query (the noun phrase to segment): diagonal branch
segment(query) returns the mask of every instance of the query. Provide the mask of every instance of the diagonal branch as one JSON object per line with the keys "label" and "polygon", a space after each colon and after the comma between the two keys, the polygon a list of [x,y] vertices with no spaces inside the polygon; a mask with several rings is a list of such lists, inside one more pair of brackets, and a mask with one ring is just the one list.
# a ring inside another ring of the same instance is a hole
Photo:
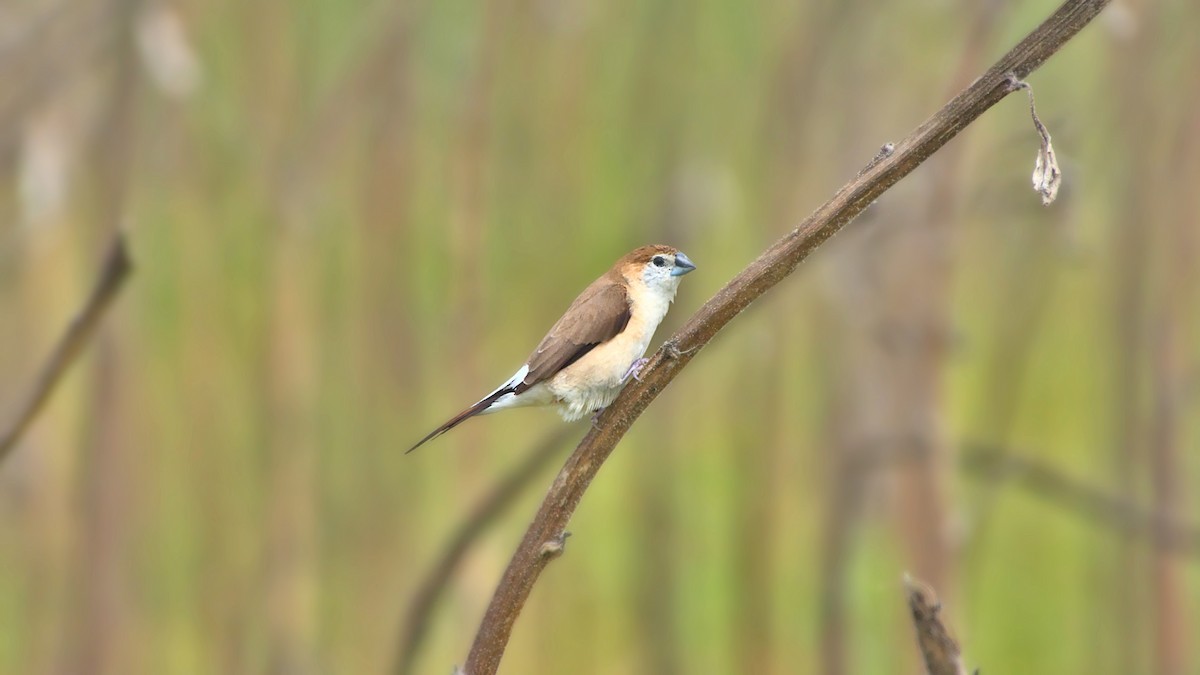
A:
{"label": "diagonal branch", "polygon": [[505,572],[482,621],[464,668],[469,675],[491,675],[497,670],[515,622],[538,577],[551,558],[547,550],[562,551],[549,543],[560,542],[567,523],[603,462],[637,418],[687,364],[728,323],[755,300],[792,273],[802,260],[989,108],[1014,91],[1012,81],[1024,79],[1092,20],[1109,0],[1068,0],[988,71],[895,146],[882,153],[859,174],[792,231],[783,237],[708,300],[651,359],[638,382],[631,383],[599,419],[561,469]]}
{"label": "diagonal branch", "polygon": [[0,463],[7,458],[49,398],[57,384],[94,333],[107,308],[116,296],[132,269],[123,234],[118,231],[105,258],[100,275],[90,296],[80,313],[73,319],[39,374],[34,386],[18,414],[0,438]]}

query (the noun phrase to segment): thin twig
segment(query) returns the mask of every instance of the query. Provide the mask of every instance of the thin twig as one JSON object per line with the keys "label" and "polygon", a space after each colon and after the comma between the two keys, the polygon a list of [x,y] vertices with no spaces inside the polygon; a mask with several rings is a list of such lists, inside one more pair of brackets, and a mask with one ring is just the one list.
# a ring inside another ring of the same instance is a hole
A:
{"label": "thin twig", "polygon": [[966,675],[959,645],[945,625],[940,616],[941,604],[932,589],[927,585],[906,575],[904,583],[909,606],[917,636],[917,640],[929,675]]}
{"label": "thin twig", "polygon": [[64,374],[93,335],[106,310],[116,296],[132,269],[123,234],[119,232],[115,235],[104,261],[100,275],[85,305],[71,322],[42,369],[24,404],[0,440],[0,463],[6,459],[45,404]]}
{"label": "thin twig", "polygon": [[542,439],[522,461],[476,506],[462,523],[424,579],[420,584],[410,603],[393,672],[397,675],[408,675],[414,671],[419,650],[428,629],[432,613],[473,543],[508,509],[558,453],[575,428],[562,425]]}
{"label": "thin twig", "polygon": [[1010,73],[1022,79],[1044,62],[1098,14],[1109,0],[1070,0],[977,80],[895,146],[894,152],[842,187],[834,197],[766,251],[704,304],[649,362],[640,380],[631,383],[602,415],[561,469],[503,576],[482,621],[464,667],[469,675],[490,675],[496,672],[517,618],[548,559],[540,553],[544,544],[560,537],[586,489],[615,446],[642,412],[690,361],[727,324],[755,300],[792,273],[804,258],[979,116],[1014,90],[1008,80]]}

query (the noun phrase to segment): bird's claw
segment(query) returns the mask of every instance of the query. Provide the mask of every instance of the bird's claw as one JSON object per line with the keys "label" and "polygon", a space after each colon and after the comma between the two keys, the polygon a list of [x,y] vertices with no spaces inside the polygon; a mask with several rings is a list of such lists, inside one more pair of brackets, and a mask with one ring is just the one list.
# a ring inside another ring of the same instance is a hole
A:
{"label": "bird's claw", "polygon": [[645,365],[649,362],[649,358],[643,357],[634,361],[630,366],[626,373],[622,377],[620,381],[622,385],[627,382],[630,377],[640,382],[641,380],[639,376],[640,372]]}

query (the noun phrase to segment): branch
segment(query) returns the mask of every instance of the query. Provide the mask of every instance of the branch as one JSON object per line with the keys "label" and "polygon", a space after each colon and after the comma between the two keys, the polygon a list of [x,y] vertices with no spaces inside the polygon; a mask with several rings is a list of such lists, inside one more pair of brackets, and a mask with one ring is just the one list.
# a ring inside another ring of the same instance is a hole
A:
{"label": "branch", "polygon": [[396,675],[408,675],[414,671],[418,649],[427,631],[432,612],[469,549],[478,538],[524,491],[529,484],[556,455],[572,430],[573,426],[563,425],[542,439],[533,449],[474,509],[460,526],[429,574],[421,583],[410,604],[403,635],[400,641],[397,660],[393,670]]}
{"label": "branch", "polygon": [[1168,513],[1140,508],[1126,499],[1068,477],[1043,463],[999,448],[980,444],[967,443],[964,447],[960,465],[965,471],[987,478],[1014,480],[1021,487],[1047,501],[1081,515],[1095,523],[1152,543],[1163,550],[1200,557],[1200,531]]}
{"label": "branch", "polygon": [[[958,443],[960,449],[958,465],[961,471],[978,479],[1008,481],[1051,504],[1089,520],[1094,524],[1144,541],[1161,550],[1200,558],[1200,528],[1176,514],[1141,506],[1122,496],[1076,479],[1043,462],[1033,459],[1042,454],[1030,451],[1017,452],[1009,448],[972,441]],[[846,471],[864,473],[922,459],[926,456],[927,446],[912,438],[898,438],[889,441],[881,439],[861,444],[845,454]]]}
{"label": "branch", "polygon": [[23,407],[0,439],[0,463],[7,458],[44,405],[64,374],[93,335],[106,310],[116,296],[132,269],[123,234],[118,232],[115,236],[104,261],[100,275],[90,296],[82,309],[71,322],[42,369]]}
{"label": "branch", "polygon": [[904,583],[920,649],[929,675],[966,675],[966,670],[963,664],[959,645],[951,635],[939,616],[941,605],[933,590],[923,583],[905,575]]}
{"label": "branch", "polygon": [[492,675],[497,670],[515,622],[541,571],[552,557],[545,550],[562,551],[551,544],[561,541],[566,525],[597,471],[635,420],[689,362],[728,323],[755,300],[792,273],[804,258],[988,109],[1014,90],[1013,81],[1024,79],[1098,14],[1109,0],[1070,0],[966,89],[895,146],[880,154],[858,175],[791,232],[784,236],[707,301],[667,343],[654,354],[639,380],[626,387],[614,403],[605,410],[560,471],[505,572],[482,621],[464,668],[471,675]]}

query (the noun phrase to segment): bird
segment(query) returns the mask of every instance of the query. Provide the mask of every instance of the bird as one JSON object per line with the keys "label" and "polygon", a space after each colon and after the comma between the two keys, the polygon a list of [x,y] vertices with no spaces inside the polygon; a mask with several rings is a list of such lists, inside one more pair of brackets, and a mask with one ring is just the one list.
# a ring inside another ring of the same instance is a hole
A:
{"label": "bird", "polygon": [[530,406],[556,406],[564,421],[573,421],[609,406],[631,376],[635,378],[648,359],[643,357],[655,332],[668,311],[683,276],[697,268],[685,253],[666,245],[646,245],[629,252],[579,294],[515,374],[490,393],[439,426],[406,451],[406,455],[471,418],[511,408]]}

